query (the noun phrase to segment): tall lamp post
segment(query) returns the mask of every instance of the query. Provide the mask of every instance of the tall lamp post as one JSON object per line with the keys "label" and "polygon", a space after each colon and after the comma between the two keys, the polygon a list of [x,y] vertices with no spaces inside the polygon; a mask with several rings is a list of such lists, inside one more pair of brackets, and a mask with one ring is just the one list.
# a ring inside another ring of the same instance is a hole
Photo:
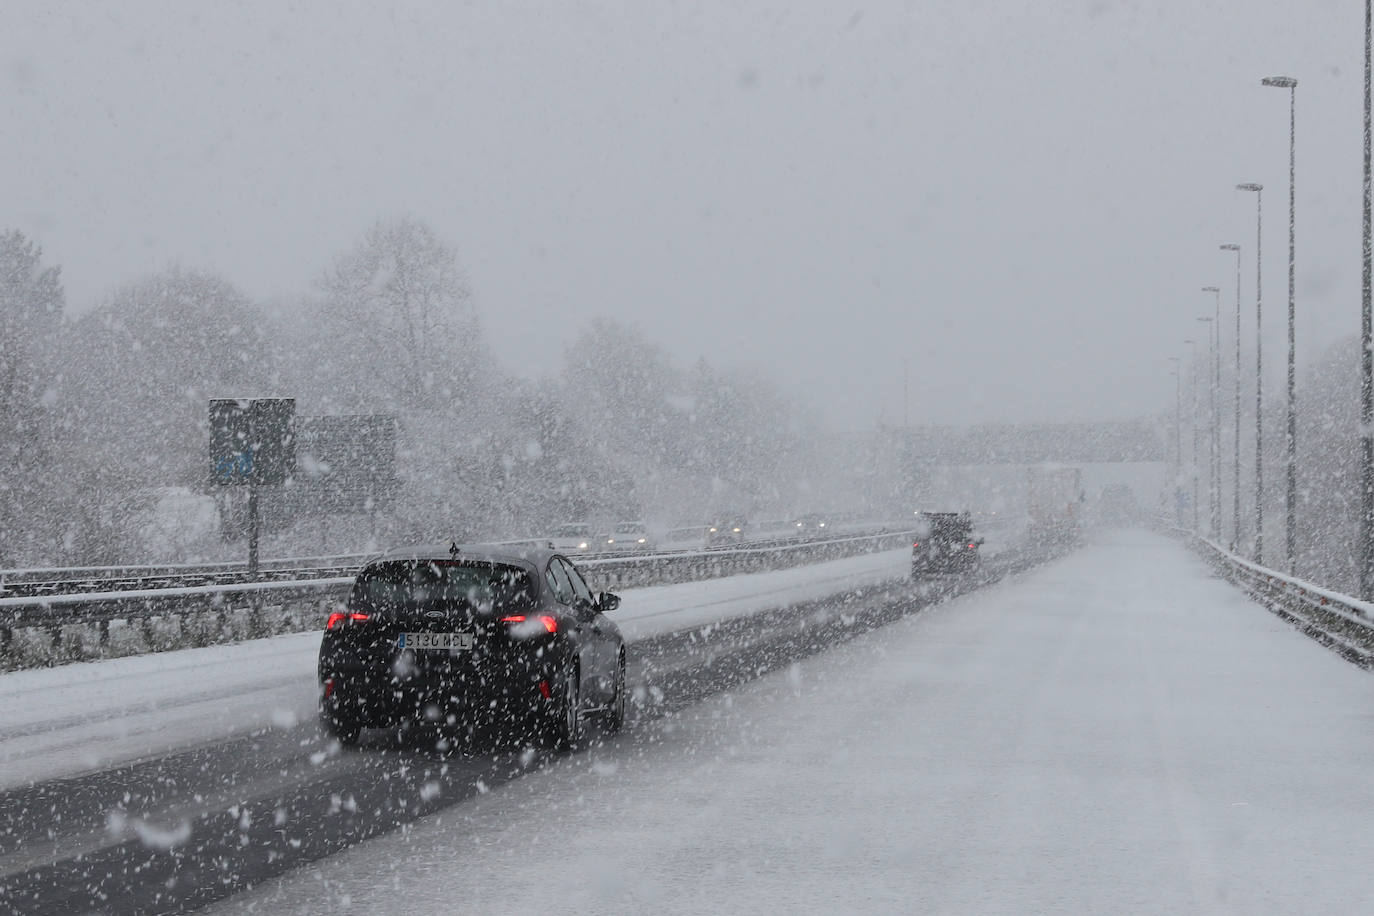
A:
{"label": "tall lamp post", "polygon": [[[904,431],[909,431],[909,358],[903,357],[901,360],[903,368],[903,427]],[[909,432],[905,433],[909,438]]]}
{"label": "tall lamp post", "polygon": [[1362,305],[1361,398],[1361,522],[1359,540],[1360,566],[1360,597],[1366,601],[1374,599],[1374,428],[1374,362],[1371,308],[1372,259],[1371,174],[1371,0],[1365,0],[1365,13],[1363,159]]}
{"label": "tall lamp post", "polygon": [[1171,372],[1176,381],[1175,425],[1175,453],[1173,494],[1175,519],[1178,527],[1182,527],[1181,507],[1180,503],[1182,470],[1181,459],[1181,361],[1179,357],[1168,357],[1169,361],[1173,364]]}
{"label": "tall lamp post", "polygon": [[1295,103],[1297,80],[1292,77],[1264,77],[1261,85],[1287,89],[1290,93],[1290,189],[1288,284],[1288,346],[1286,460],[1287,464],[1286,511],[1286,557],[1289,575],[1296,575],[1296,513],[1297,491],[1296,447],[1295,324]]}
{"label": "tall lamp post", "polygon": [[1255,521],[1256,529],[1254,562],[1263,565],[1263,539],[1262,406],[1262,246],[1262,185],[1257,183],[1236,184],[1236,190],[1256,192],[1257,211],[1256,280],[1256,326],[1257,330],[1256,353],[1256,444]]}
{"label": "tall lamp post", "polygon": [[1220,360],[1221,338],[1220,305],[1220,288],[1215,286],[1202,287],[1202,292],[1212,292],[1215,297],[1215,314],[1211,328],[1214,334],[1212,347],[1213,379],[1211,387],[1211,419],[1210,454],[1212,529],[1213,538],[1219,542],[1221,538],[1221,446],[1219,397],[1220,391]]}
{"label": "tall lamp post", "polygon": [[1198,505],[1200,500],[1198,466],[1199,456],[1197,428],[1198,401],[1197,388],[1197,355],[1196,340],[1189,338],[1182,342],[1191,346],[1191,357],[1189,370],[1191,407],[1190,412],[1190,436],[1193,454],[1190,469],[1192,483],[1193,532],[1195,536],[1198,532],[1200,526],[1199,509]]}
{"label": "tall lamp post", "polygon": [[[1207,361],[1203,366],[1203,376],[1207,381],[1207,388],[1211,390],[1211,365],[1212,329],[1213,317],[1197,317],[1199,323],[1206,323],[1207,327],[1206,352]],[[1209,485],[1208,489],[1209,503],[1209,532],[1214,529],[1216,520],[1212,490],[1214,482],[1211,476],[1213,457],[1211,429],[1209,427],[1207,436],[1209,465]],[[1211,403],[1213,415],[1215,408],[1215,401],[1213,396]],[[1197,369],[1196,364],[1193,371],[1195,380],[1197,376]],[[1195,411],[1198,411],[1197,399],[1195,394]],[[1195,443],[1195,452],[1197,447]]]}
{"label": "tall lamp post", "polygon": [[1220,245],[1220,250],[1234,251],[1236,255],[1236,293],[1235,338],[1234,431],[1233,500],[1233,537],[1230,548],[1233,553],[1239,549],[1241,534],[1240,489],[1241,383],[1241,245],[1229,243]]}

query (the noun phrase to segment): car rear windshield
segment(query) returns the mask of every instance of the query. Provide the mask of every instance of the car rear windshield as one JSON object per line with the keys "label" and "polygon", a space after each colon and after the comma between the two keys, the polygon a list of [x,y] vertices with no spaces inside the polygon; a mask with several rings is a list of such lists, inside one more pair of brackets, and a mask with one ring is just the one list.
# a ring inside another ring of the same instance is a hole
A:
{"label": "car rear windshield", "polygon": [[504,564],[466,561],[414,560],[389,562],[370,566],[359,575],[352,594],[351,604],[354,610],[372,614],[382,614],[413,610],[464,607],[481,615],[528,606],[534,602],[531,577],[521,568]]}

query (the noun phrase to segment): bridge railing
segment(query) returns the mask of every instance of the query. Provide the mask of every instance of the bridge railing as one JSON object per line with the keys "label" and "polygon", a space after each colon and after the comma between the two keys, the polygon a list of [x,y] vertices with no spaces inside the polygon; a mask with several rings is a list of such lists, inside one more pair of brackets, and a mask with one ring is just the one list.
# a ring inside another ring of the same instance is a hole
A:
{"label": "bridge railing", "polygon": [[1374,605],[1317,585],[1256,564],[1232,553],[1217,543],[1201,538],[1193,538],[1196,547],[1217,571],[1275,613],[1293,623],[1308,635],[1350,660],[1365,667],[1374,667]]}
{"label": "bridge railing", "polygon": [[[134,588],[41,596],[0,597],[0,669],[72,661],[86,657],[158,651],[189,646],[198,646],[321,628],[329,612],[347,597],[356,568],[347,574],[282,581],[244,582],[184,587]],[[685,552],[574,559],[595,590],[604,590],[691,581],[787,567],[907,546],[915,532],[904,530],[820,540],[791,540]]]}

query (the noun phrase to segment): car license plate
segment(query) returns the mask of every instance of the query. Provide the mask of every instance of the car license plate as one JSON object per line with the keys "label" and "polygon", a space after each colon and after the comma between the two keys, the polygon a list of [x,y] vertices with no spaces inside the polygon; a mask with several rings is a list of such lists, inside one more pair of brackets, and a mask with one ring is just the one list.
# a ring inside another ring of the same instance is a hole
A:
{"label": "car license plate", "polygon": [[474,636],[473,632],[454,632],[450,633],[432,632],[410,632],[398,634],[397,647],[402,649],[469,650],[473,648]]}

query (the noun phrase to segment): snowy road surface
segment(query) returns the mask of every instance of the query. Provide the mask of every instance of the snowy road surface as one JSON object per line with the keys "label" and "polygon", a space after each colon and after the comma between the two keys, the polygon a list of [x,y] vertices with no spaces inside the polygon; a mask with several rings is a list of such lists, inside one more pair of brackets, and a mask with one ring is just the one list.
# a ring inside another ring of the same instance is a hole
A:
{"label": "snowy road surface", "polygon": [[1153,535],[1128,531],[1025,575],[927,610],[595,748],[220,904],[215,912],[405,912],[410,914],[567,912],[1356,913],[1374,907],[1374,780],[1374,679],[1294,631],[1217,578],[1178,544]]}

